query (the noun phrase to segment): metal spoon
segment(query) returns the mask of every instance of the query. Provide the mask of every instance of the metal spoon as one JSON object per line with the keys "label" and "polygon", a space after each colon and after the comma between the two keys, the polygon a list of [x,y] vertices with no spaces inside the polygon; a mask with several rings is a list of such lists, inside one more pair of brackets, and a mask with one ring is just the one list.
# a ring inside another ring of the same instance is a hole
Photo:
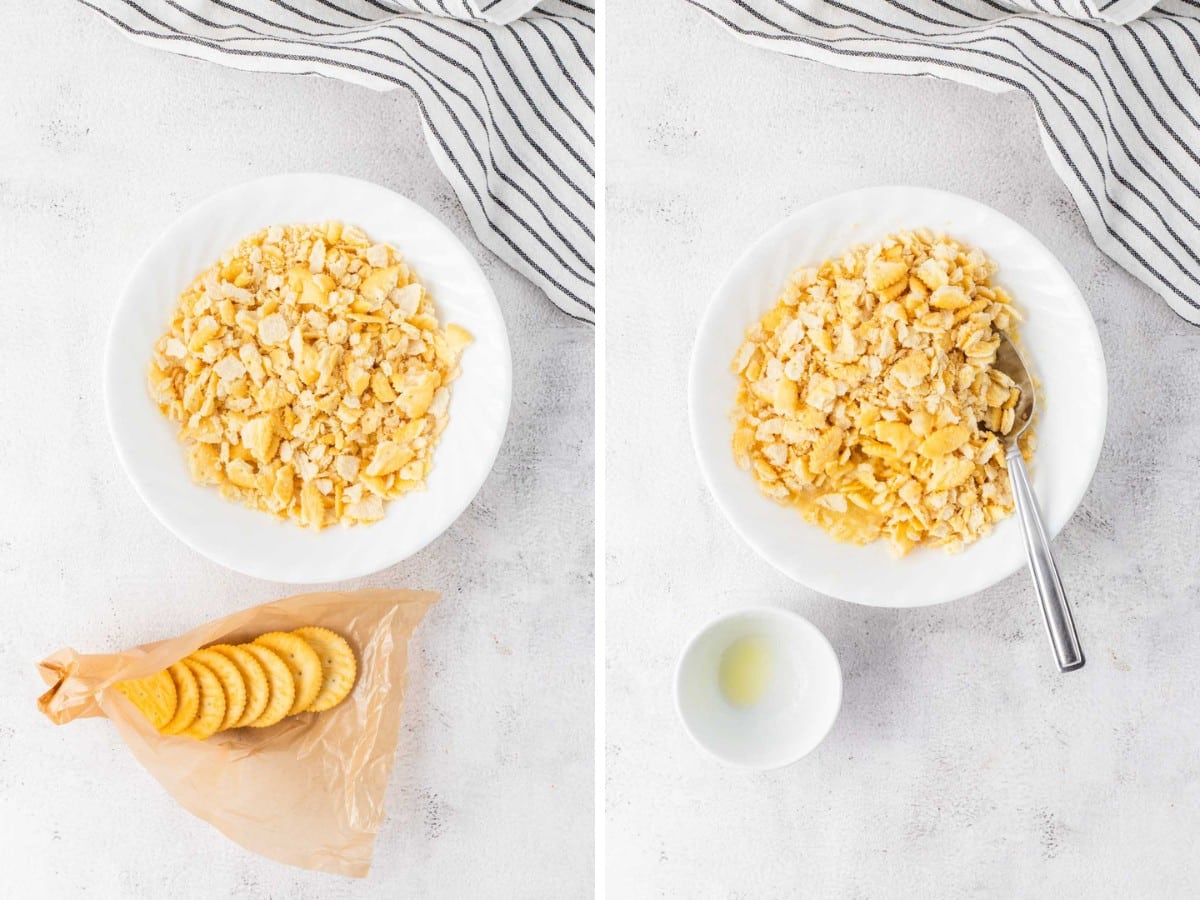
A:
{"label": "metal spoon", "polygon": [[1040,602],[1053,651],[1060,673],[1082,668],[1085,661],[1079,642],[1074,622],[1056,566],[1019,446],[1019,438],[1028,427],[1035,411],[1036,394],[1026,362],[1006,335],[1002,335],[994,366],[1012,378],[1021,393],[1015,412],[1014,426],[1007,435],[998,435],[1005,447],[1008,472],[1035,588]]}

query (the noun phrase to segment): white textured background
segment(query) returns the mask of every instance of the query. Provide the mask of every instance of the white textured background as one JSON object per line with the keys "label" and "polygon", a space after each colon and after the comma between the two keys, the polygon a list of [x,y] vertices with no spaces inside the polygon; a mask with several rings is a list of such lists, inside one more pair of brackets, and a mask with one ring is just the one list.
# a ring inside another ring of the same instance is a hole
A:
{"label": "white textured background", "polygon": [[[378,94],[330,81],[239,72],[138,47],[75,2],[7,4],[0,22],[0,498],[0,897],[577,897],[592,885],[593,329],[568,318],[477,243],[457,202],[425,151],[415,104],[403,93]],[[445,592],[415,637],[403,731],[371,875],[364,882],[305,872],[255,857],[176,805],[138,764],[103,718],[54,727],[37,712],[35,661],[67,644],[85,652],[106,651],[174,634],[234,610],[302,590],[241,577],[211,564],[169,535],[135,496],[110,446],[98,382],[109,315],[128,271],[158,232],[191,204],[229,185],[279,171],[329,171],[370,179],[407,195],[445,220],[480,260],[504,308],[515,362],[512,420],[495,470],[472,507],[443,537],[405,564],[348,586],[428,587]]]}
{"label": "white textured background", "polygon": [[[1042,152],[1032,107],[1019,95],[994,95],[935,80],[854,74],[748,48],[681,1],[610,0],[608,8],[608,626],[608,882],[612,897],[760,898],[765,897],[1193,897],[1200,893],[1200,566],[1197,562],[1200,452],[1200,333],[1097,250]],[[1077,674],[1056,673],[1027,574],[949,606],[903,611],[863,608],[826,598],[787,581],[742,544],[711,501],[694,461],[686,419],[686,374],[694,333],[710,294],[741,251],[778,220],[816,199],[857,187],[893,182],[937,186],[990,203],[1036,233],[1071,271],[1097,318],[1109,369],[1111,401],[1105,449],[1092,488],[1055,546],[1090,663]],[[724,769],[695,750],[674,716],[670,683],[676,654],[694,630],[719,612],[753,604],[782,605],[809,617],[837,647],[846,677],[843,713],[825,744],[796,766],[763,775]]]}

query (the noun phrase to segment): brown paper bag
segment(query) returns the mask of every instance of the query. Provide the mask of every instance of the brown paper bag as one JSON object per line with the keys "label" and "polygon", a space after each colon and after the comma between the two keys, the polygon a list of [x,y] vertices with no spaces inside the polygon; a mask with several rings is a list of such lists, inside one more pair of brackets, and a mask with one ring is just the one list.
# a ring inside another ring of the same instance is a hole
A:
{"label": "brown paper bag", "polygon": [[[205,624],[180,637],[143,645],[117,654],[85,655],[65,648],[38,665],[50,688],[38,701],[39,709],[58,725],[79,717],[108,716],[137,758],[181,805],[248,849],[287,864],[360,878],[368,873],[375,836],[384,814],[384,794],[398,739],[406,680],[408,640],[428,609],[438,598],[437,593],[389,590],[305,594],[251,608]],[[158,734],[138,709],[112,687],[119,681],[154,674],[202,646],[223,642],[245,642],[272,630],[289,630],[311,624],[329,628],[345,636],[360,661],[357,682],[349,697],[330,711],[296,715],[270,728],[224,731],[204,741]]]}

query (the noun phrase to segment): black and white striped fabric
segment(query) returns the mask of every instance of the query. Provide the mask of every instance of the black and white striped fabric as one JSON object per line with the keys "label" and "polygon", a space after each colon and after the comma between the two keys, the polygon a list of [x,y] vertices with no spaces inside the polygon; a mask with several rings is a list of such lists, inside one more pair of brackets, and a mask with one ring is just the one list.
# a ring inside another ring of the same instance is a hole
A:
{"label": "black and white striped fabric", "polygon": [[863,72],[937,75],[997,92],[1019,90],[1030,98],[1037,113],[1046,152],[1077,203],[1099,248],[1159,293],[1183,318],[1200,325],[1200,0],[933,0],[690,0],[740,38],[762,47]]}
{"label": "black and white striped fabric", "polygon": [[376,89],[409,88],[420,104],[428,144],[440,169],[451,182],[483,244],[538,285],[562,309],[576,317],[594,322],[594,0],[151,0],[80,0],[140,43],[248,70],[331,76]]}

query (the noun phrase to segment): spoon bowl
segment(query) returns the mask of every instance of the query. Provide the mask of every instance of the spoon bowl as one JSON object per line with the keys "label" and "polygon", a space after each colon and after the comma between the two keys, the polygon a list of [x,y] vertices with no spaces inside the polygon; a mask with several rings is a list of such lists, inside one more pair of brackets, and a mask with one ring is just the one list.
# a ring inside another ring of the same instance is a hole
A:
{"label": "spoon bowl", "polygon": [[1020,398],[1015,408],[1013,425],[1005,435],[999,435],[1005,446],[1007,467],[1030,569],[1059,672],[1067,672],[1081,668],[1085,663],[1072,614],[1060,579],[1020,447],[1019,438],[1029,426],[1036,411],[1036,390],[1028,366],[1011,340],[1002,333],[995,366],[1011,378],[1020,390]]}

